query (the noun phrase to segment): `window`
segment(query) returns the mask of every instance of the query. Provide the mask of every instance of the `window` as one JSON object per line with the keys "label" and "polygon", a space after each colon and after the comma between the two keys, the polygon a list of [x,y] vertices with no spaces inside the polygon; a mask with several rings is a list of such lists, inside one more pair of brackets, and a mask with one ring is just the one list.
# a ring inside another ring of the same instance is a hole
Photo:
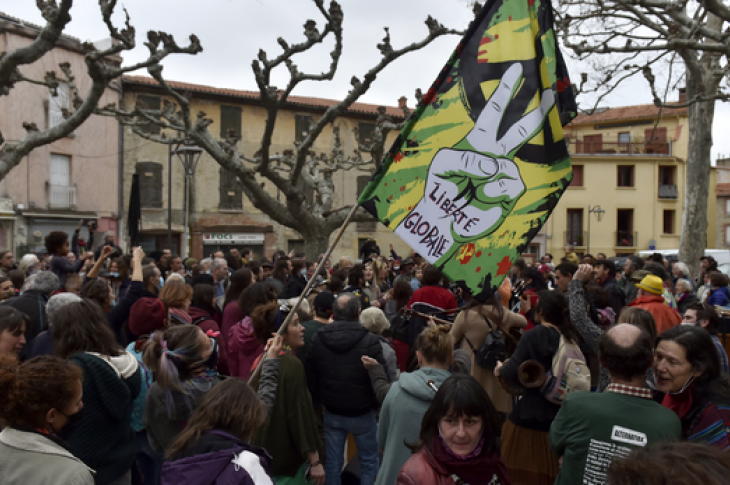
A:
{"label": "window", "polygon": [[310,129],[310,125],[314,122],[314,117],[307,115],[296,115],[295,120],[295,129],[296,131],[295,136],[296,136],[295,140],[298,142],[302,142],[307,135]]}
{"label": "window", "polygon": [[163,191],[162,183],[163,169],[160,163],[148,161],[149,162],[140,162],[136,164],[136,172],[139,177],[140,203],[140,208],[163,208],[162,190]]}
{"label": "window", "polygon": [[583,181],[584,169],[584,165],[572,165],[573,173],[573,178],[570,184],[570,187],[581,187],[584,185]]}
{"label": "window", "polygon": [[663,234],[674,234],[675,230],[675,210],[663,210]]}
{"label": "window", "polygon": [[296,255],[296,253],[304,253],[305,247],[305,243],[303,239],[291,239],[289,240],[288,241],[288,252],[294,251]]}
{"label": "window", "polygon": [[726,215],[730,215],[730,198],[726,199],[725,200],[725,213]]}
{"label": "window", "polygon": [[221,105],[220,136],[222,140],[230,136],[239,137],[241,136],[242,117],[242,111],[241,107],[235,106],[231,106]]}
{"label": "window", "polygon": [[659,198],[663,198],[676,199],[678,196],[677,186],[675,182],[675,175],[676,171],[674,166],[659,166]]}
{"label": "window", "polygon": [[222,167],[219,169],[220,179],[219,187],[220,197],[219,209],[224,210],[243,210],[242,194],[242,190],[240,182],[236,176]]}
{"label": "window", "polygon": [[68,187],[70,184],[70,157],[65,155],[51,154],[50,167],[50,174],[49,183],[51,186],[64,187]]}
{"label": "window", "polygon": [[617,209],[617,231],[616,246],[630,247],[634,247],[635,243],[635,236],[633,227],[634,211],[633,209]]}
{"label": "window", "polygon": [[566,245],[580,246],[584,246],[583,235],[583,209],[568,209],[567,212]]}
{"label": "window", "polygon": [[730,245],[730,224],[729,226],[725,226],[725,245],[728,246]]}
{"label": "window", "polygon": [[669,149],[667,139],[667,128],[665,127],[649,128],[645,130],[645,153],[650,154],[669,154]]}
{"label": "window", "polygon": [[631,141],[631,136],[630,132],[620,132],[618,135],[618,141],[621,146],[624,146],[628,145]]}
{"label": "window", "polygon": [[370,145],[373,141],[373,137],[375,129],[375,123],[361,122],[358,125],[359,144],[364,145]]}
{"label": "window", "polygon": [[[372,178],[372,175],[357,176],[357,192],[356,197],[364,191],[366,186],[367,186]],[[371,222],[357,222],[357,230],[360,231],[374,232],[377,228],[377,224],[374,220]]]}
{"label": "window", "polygon": [[[161,97],[145,95],[137,95],[136,100],[136,108],[142,110],[161,110]],[[140,125],[140,130],[145,133],[150,134],[159,134],[161,130],[159,126],[153,123],[149,123]]]}
{"label": "window", "polygon": [[69,85],[64,82],[59,82],[56,96],[50,95],[48,106],[48,127],[51,128],[57,126],[65,120],[64,113],[70,110],[70,98]]}
{"label": "window", "polygon": [[617,167],[617,187],[634,187],[634,165],[621,165]]}

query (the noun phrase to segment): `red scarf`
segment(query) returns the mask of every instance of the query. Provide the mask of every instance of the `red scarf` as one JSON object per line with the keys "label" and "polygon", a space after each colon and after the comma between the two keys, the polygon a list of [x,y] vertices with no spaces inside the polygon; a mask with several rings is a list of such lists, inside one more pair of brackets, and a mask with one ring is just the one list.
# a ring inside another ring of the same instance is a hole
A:
{"label": "red scarf", "polygon": [[681,420],[685,418],[685,417],[692,407],[693,403],[693,390],[694,384],[692,384],[680,394],[674,394],[666,393],[661,404],[676,413]]}
{"label": "red scarf", "polygon": [[435,436],[432,442],[431,453],[435,461],[450,473],[456,475],[468,485],[485,485],[491,482],[496,473],[500,485],[510,485],[505,465],[499,452],[485,452],[483,437],[474,451],[469,455],[462,457],[454,454],[440,436]]}
{"label": "red scarf", "polygon": [[192,319],[188,313],[188,312],[182,309],[174,308],[169,308],[169,313],[175,315],[185,322],[185,323],[190,324],[192,323]]}

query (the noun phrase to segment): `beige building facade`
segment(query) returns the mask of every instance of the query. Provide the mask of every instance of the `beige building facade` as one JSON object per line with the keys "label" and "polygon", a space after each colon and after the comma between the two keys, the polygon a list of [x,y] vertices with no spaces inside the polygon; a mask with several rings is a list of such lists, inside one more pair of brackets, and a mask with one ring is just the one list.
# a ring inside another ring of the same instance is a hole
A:
{"label": "beige building facade", "polygon": [[[292,229],[280,225],[254,206],[243,193],[236,179],[224,170],[207,153],[203,153],[191,181],[187,209],[189,220],[189,255],[196,258],[208,256],[218,249],[250,247],[258,257],[270,257],[277,250],[303,249],[302,236]],[[124,156],[123,181],[124,207],[128,207],[133,176],[138,174],[141,198],[141,244],[147,251],[169,247],[175,252],[184,252],[185,190],[185,177],[182,163],[173,155],[170,164],[168,146],[147,140],[133,133],[131,127],[123,127]],[[202,111],[214,122],[208,128],[214,136],[222,138],[231,129],[241,134],[238,150],[251,157],[258,149],[265,125],[266,111],[260,104],[257,92],[241,91],[169,81],[172,87],[191,96],[191,113]],[[290,96],[288,108],[280,110],[271,148],[273,154],[292,149],[312,118],[316,120],[334,100]],[[391,243],[399,254],[409,254],[410,248],[380,223],[351,223],[333,254],[333,261],[344,255],[355,261],[359,256],[359,249],[367,238],[375,237],[383,253],[387,253]],[[345,155],[353,155],[358,145],[353,129],[358,128],[361,136],[366,137],[371,133],[377,114],[377,106],[357,103],[333,123],[339,128]],[[123,81],[125,106],[133,106],[137,103],[149,108],[160,106],[167,97],[154,80],[146,77],[128,76]],[[337,171],[334,175],[334,208],[350,206],[356,202],[359,193],[372,176],[372,165],[366,170]],[[332,153],[334,140],[331,127],[327,127],[311,149],[317,153]],[[272,183],[263,178],[259,180],[274,198],[284,201]],[[168,242],[168,203],[172,209],[172,241]],[[402,118],[402,111],[391,106],[386,112],[396,120]],[[386,148],[394,141],[398,133],[390,132]]]}
{"label": "beige building facade", "polygon": [[[99,234],[95,241],[101,241],[101,233],[108,231],[118,234],[119,188],[119,125],[113,118],[93,117],[68,136],[34,150],[0,182],[0,247],[13,249],[19,257],[25,252],[44,252],[44,235],[53,230],[62,230],[72,235],[80,219],[92,219],[97,221]],[[0,128],[6,142],[20,141],[26,133],[22,123],[34,123],[41,131],[63,121],[64,111],[72,109],[68,84],[61,83],[56,96],[51,95],[47,87],[20,81],[11,91],[9,95],[0,97]],[[19,68],[24,77],[43,80],[46,72],[55,71],[59,79],[64,78],[58,64],[68,62],[81,96],[90,90],[91,81],[86,72],[82,43],[77,39],[63,35],[56,47],[36,62]],[[0,52],[7,52],[29,45],[39,33],[41,28],[0,13]],[[100,104],[116,103],[119,99],[119,91],[110,86],[103,95]],[[111,62],[121,63],[121,58],[112,58]],[[86,227],[82,233],[88,237]]]}

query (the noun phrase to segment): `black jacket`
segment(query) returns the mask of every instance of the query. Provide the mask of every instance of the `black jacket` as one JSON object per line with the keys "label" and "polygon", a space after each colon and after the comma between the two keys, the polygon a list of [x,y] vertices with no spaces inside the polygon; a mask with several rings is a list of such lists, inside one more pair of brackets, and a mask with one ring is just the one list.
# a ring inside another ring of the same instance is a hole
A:
{"label": "black jacket", "polygon": [[37,335],[49,327],[46,309],[46,305],[49,299],[48,295],[38,290],[30,289],[20,296],[9,300],[6,304],[22,312],[28,316],[30,320],[30,324],[26,329],[25,334],[26,344],[20,357],[24,359],[27,351],[29,350],[30,344]]}
{"label": "black jacket", "polygon": [[612,278],[608,281],[601,285],[605,291],[609,294],[610,301],[610,305],[614,311],[617,319],[626,303],[626,295],[622,289],[617,285],[616,280]]}
{"label": "black jacket", "polygon": [[379,340],[358,322],[336,321],[323,327],[313,336],[311,347],[306,358],[305,368],[308,385],[313,401],[323,404],[327,410],[334,414],[344,416],[360,416],[378,408],[379,404],[373,391],[368,372],[362,364],[361,357],[366,354],[385,366],[385,361]]}
{"label": "black jacket", "polygon": [[296,298],[300,296],[303,292],[306,286],[307,282],[304,277],[300,276],[292,276],[287,280],[286,288],[287,298]]}

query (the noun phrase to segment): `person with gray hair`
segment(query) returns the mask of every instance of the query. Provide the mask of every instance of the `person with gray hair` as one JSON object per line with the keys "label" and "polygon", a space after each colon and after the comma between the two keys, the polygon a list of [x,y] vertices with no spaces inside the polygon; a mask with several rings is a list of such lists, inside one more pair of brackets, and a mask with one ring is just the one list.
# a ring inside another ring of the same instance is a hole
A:
{"label": "person with gray hair", "polygon": [[28,276],[37,272],[40,266],[40,262],[38,258],[35,254],[30,253],[24,255],[21,260],[18,266],[18,269],[24,272],[25,275]]}
{"label": "person with gray hair", "polygon": [[57,316],[59,311],[69,304],[82,301],[80,297],[75,294],[68,292],[56,294],[49,299],[46,308],[49,328],[45,331],[41,332],[27,347],[26,355],[26,359],[30,359],[42,355],[54,355],[54,346],[52,332],[54,317]]}
{"label": "person with gray hair", "polygon": [[692,284],[690,280],[680,276],[675,283],[675,299],[677,303],[677,309],[680,315],[684,316],[684,314],[689,306],[698,302],[697,296],[694,293]]}
{"label": "person with gray hair", "polygon": [[228,284],[228,264],[226,260],[222,258],[214,258],[210,265],[210,273],[213,278],[214,282],[216,302],[221,312],[223,309],[223,305]]}
{"label": "person with gray hair", "polygon": [[344,463],[344,449],[348,433],[354,436],[361,468],[361,484],[373,485],[379,468],[379,455],[375,412],[380,406],[372,387],[368,371],[362,364],[362,356],[369,356],[385,367],[385,361],[379,339],[359,323],[360,311],[360,299],[351,293],[341,293],[333,304],[334,323],[322,327],[312,339],[311,347],[306,357],[305,365],[308,387],[314,402],[322,404],[325,408],[324,421],[327,461],[325,467],[327,483],[340,484],[340,476]]}
{"label": "person with gray hair", "polygon": [[49,271],[40,271],[35,275],[32,283],[29,289],[19,297],[10,300],[7,304],[17,309],[26,314],[29,318],[31,323],[26,327],[25,336],[27,343],[21,354],[21,360],[26,359],[26,354],[36,336],[49,328],[46,306],[50,297],[59,290],[59,281],[58,276]]}
{"label": "person with gray hair", "polygon": [[210,269],[212,261],[212,259],[210,258],[204,258],[199,262],[198,266],[198,270],[199,274],[210,274]]}

